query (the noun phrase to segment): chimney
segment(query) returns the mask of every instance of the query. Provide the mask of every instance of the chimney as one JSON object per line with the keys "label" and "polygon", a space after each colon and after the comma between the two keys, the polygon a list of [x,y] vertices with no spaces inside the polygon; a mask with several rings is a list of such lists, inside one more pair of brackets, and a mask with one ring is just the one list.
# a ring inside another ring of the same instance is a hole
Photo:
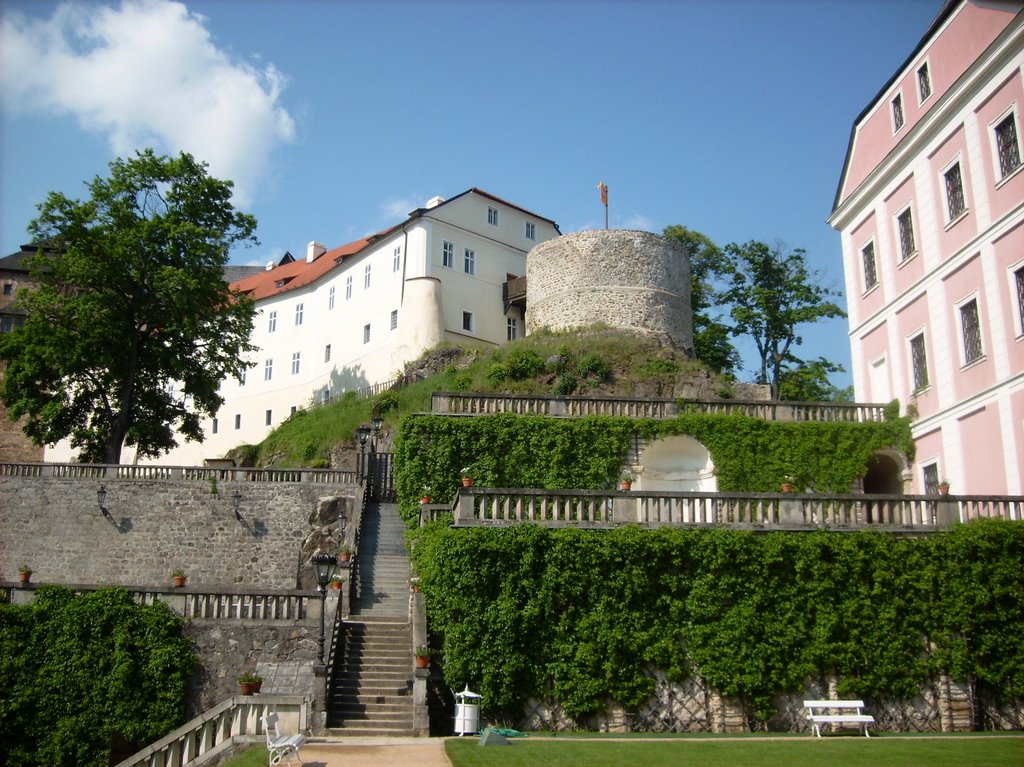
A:
{"label": "chimney", "polygon": [[319,256],[326,252],[325,246],[315,241],[311,241],[307,246],[306,262],[311,263]]}
{"label": "chimney", "polygon": [[444,198],[440,196],[435,196],[427,202],[425,208],[430,209],[434,208],[445,202]]}
{"label": "chimney", "polygon": [[273,270],[274,266],[274,262],[272,261],[268,261],[265,267],[265,271],[269,271]]}

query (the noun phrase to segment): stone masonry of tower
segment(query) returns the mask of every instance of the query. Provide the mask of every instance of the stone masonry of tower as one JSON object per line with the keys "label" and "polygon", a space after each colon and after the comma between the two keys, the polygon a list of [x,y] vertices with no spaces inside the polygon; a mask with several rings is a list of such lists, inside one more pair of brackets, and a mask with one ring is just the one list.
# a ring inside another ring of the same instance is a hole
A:
{"label": "stone masonry of tower", "polygon": [[677,243],[649,232],[629,230],[591,230],[564,235],[537,245],[527,254],[527,334],[545,326],[552,330],[565,330],[601,323],[619,329],[665,337],[677,348],[692,356],[693,350],[689,258],[684,248]]}

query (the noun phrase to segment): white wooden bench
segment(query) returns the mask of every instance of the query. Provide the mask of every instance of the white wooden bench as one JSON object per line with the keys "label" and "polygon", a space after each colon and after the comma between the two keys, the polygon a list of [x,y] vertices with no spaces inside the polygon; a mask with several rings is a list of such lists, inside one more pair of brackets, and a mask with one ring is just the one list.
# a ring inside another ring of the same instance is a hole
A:
{"label": "white wooden bench", "polygon": [[[813,732],[817,737],[821,738],[821,724],[827,724],[831,725],[849,723],[854,723],[861,726],[866,737],[870,737],[868,731],[868,725],[875,722],[874,717],[863,713],[864,702],[860,700],[804,700],[803,704],[807,709]],[[849,713],[855,710],[857,713]]]}

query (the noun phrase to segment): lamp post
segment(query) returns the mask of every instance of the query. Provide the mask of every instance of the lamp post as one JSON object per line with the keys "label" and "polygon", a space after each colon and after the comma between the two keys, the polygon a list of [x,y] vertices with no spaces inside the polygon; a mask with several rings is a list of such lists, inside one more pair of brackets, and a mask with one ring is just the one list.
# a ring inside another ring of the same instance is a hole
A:
{"label": "lamp post", "polygon": [[105,501],[107,493],[105,486],[101,484],[98,488],[96,492],[97,497],[97,501],[101,511],[105,511]]}
{"label": "lamp post", "polygon": [[325,622],[326,590],[337,568],[337,560],[335,556],[321,551],[312,558],[312,563],[314,568],[318,590],[321,596],[321,607],[319,625],[319,633],[317,645],[317,663],[321,668],[324,664]]}
{"label": "lamp post", "polygon": [[357,483],[362,481],[364,474],[365,452],[366,444],[370,434],[370,427],[364,424],[358,427],[356,431],[357,437],[361,448],[358,471],[357,472]]}

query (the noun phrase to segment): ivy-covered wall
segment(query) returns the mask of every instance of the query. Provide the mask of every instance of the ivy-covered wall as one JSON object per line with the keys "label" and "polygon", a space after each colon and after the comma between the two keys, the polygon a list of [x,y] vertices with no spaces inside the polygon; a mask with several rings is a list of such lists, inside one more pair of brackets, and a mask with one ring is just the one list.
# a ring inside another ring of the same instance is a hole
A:
{"label": "ivy-covered wall", "polygon": [[914,697],[929,673],[945,671],[958,680],[971,680],[1002,700],[1024,697],[1024,525],[1016,522],[980,521],[928,536],[910,539],[877,532],[751,533],[742,531],[626,528],[611,530],[550,529],[529,525],[498,529],[452,529],[438,523],[414,533],[413,562],[427,600],[431,631],[442,654],[445,682],[451,689],[471,688],[482,692],[488,715],[516,718],[528,698],[556,699],[571,716],[581,717],[615,702],[632,710],[653,692],[649,669],[660,668],[677,681],[697,672],[711,687],[752,707],[763,723],[771,717],[774,693],[798,691],[811,675],[838,675],[843,697]]}
{"label": "ivy-covered wall", "polygon": [[417,517],[419,498],[427,492],[439,503],[452,500],[465,468],[480,486],[494,487],[561,489],[613,489],[623,460],[633,452],[634,436],[647,440],[676,435],[691,435],[710,451],[721,491],[776,492],[784,476],[795,476],[799,485],[823,492],[846,492],[866,471],[868,459],[878,450],[895,449],[912,456],[913,447],[909,420],[889,410],[885,421],[876,423],[833,423],[769,421],[745,416],[686,413],[668,420],[599,417],[562,419],[504,414],[468,417],[424,415],[402,419],[396,441],[396,479],[403,517],[411,521]]}

